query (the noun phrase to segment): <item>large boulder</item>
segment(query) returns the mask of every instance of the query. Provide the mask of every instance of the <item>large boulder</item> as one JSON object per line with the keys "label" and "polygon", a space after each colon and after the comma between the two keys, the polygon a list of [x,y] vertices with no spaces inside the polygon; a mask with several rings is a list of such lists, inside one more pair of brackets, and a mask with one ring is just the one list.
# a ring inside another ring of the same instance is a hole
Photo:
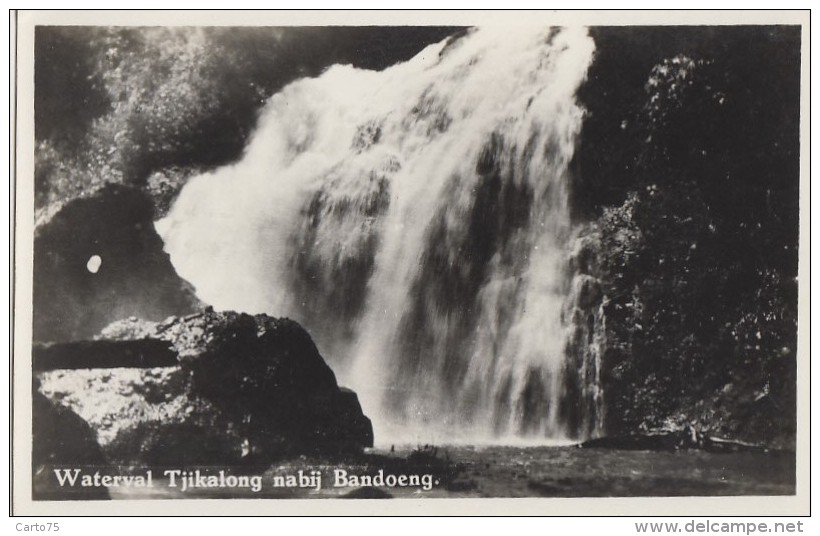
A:
{"label": "large boulder", "polygon": [[[322,358],[307,332],[293,320],[210,310],[157,323],[132,319],[116,322],[104,329],[95,343],[110,345],[112,341],[164,341],[172,346],[180,361],[175,366],[149,369],[127,368],[80,370],[56,370],[42,374],[42,392],[76,411],[96,430],[102,447],[111,460],[154,464],[266,462],[292,454],[357,450],[373,445],[372,425],[362,410],[355,393],[339,387],[334,374]],[[50,352],[59,352],[59,345],[51,345]]]}
{"label": "large boulder", "polygon": [[170,315],[192,313],[201,306],[190,284],[179,277],[163,248],[163,242],[153,227],[154,207],[148,195],[140,190],[122,185],[109,184],[69,201],[54,204],[39,215],[34,234],[33,299],[33,333],[35,341],[65,341],[90,338],[111,322],[133,315],[157,321]]}
{"label": "large boulder", "polygon": [[295,321],[260,315],[254,316],[232,312],[206,311],[180,319],[172,319],[155,326],[156,337],[170,341],[179,353],[181,368],[189,372],[191,392],[211,402],[236,423],[251,447],[271,452],[370,447],[373,442],[371,422],[363,414],[356,395],[350,391],[340,389],[333,372],[322,358],[308,333]]}
{"label": "large boulder", "polygon": [[[190,392],[189,379],[180,366],[146,369],[130,368],[59,370],[41,373],[41,393],[60,406],[72,410],[90,426],[108,462],[147,465],[184,465],[215,462],[223,464],[238,463],[242,458],[241,440],[231,423],[214,405]],[[61,346],[56,344],[51,351],[58,351]]]}
{"label": "large boulder", "polygon": [[65,500],[69,499],[102,500],[110,498],[106,488],[60,488],[51,470],[57,468],[97,467],[105,464],[105,458],[97,441],[95,432],[82,418],[68,408],[54,403],[35,390],[32,401],[32,464],[33,500]]}

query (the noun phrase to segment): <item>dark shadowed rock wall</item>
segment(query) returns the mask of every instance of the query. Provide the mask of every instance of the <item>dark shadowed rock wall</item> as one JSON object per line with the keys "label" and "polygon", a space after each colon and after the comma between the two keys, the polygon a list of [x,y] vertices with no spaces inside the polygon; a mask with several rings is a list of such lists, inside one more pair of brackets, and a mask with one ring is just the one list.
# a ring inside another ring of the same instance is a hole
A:
{"label": "dark shadowed rock wall", "polygon": [[[34,243],[34,307],[33,328],[35,341],[62,341],[89,338],[113,321],[133,316],[149,320],[159,320],[173,314],[185,314],[194,311],[199,302],[191,286],[179,277],[163,249],[162,241],[153,228],[153,209],[150,199],[141,191],[125,186],[110,184],[94,192],[62,204],[51,217],[36,227]],[[101,262],[95,274],[89,269],[88,262],[94,256],[98,256]]]}
{"label": "dark shadowed rock wall", "polygon": [[591,28],[598,49],[579,97],[587,112],[576,157],[572,194],[575,217],[585,228],[585,271],[601,281],[605,348],[602,369],[608,435],[689,427],[700,433],[792,447],[795,435],[798,216],[799,212],[800,27],[735,27]]}

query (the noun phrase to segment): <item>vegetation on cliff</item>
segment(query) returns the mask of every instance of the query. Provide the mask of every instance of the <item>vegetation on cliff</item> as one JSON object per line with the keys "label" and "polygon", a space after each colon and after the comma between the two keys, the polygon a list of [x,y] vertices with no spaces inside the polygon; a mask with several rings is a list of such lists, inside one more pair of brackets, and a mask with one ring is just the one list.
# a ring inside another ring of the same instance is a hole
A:
{"label": "vegetation on cliff", "polygon": [[254,127],[257,113],[271,95],[298,77],[315,76],[334,63],[348,63],[358,67],[380,69],[411,57],[422,48],[453,33],[454,28],[438,27],[233,28],[229,27],[38,27],[35,36],[35,130],[36,144],[35,193],[37,209],[91,191],[109,182],[139,186],[152,195],[161,213],[192,173],[237,159]]}
{"label": "vegetation on cliff", "polygon": [[799,164],[799,28],[778,27],[691,29],[592,29],[599,53],[580,96],[588,111],[577,160],[579,172],[574,195],[578,219],[591,221],[585,245],[598,259],[591,271],[602,282],[606,349],[602,366],[608,433],[691,426],[708,433],[793,447],[795,418]]}

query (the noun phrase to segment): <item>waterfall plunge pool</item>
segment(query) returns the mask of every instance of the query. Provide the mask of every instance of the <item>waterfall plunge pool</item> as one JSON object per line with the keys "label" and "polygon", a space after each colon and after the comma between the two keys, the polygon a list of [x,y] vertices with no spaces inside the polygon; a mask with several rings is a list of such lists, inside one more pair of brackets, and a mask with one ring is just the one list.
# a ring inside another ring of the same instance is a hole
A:
{"label": "waterfall plunge pool", "polygon": [[[788,495],[795,494],[795,453],[781,451],[720,454],[697,450],[661,451],[635,451],[604,449],[583,449],[572,446],[555,447],[471,446],[442,446],[422,448],[375,449],[360,455],[333,457],[302,457],[267,467],[235,469],[235,473],[261,475],[261,489],[205,487],[182,489],[168,486],[168,479],[156,478],[153,487],[110,488],[112,499],[259,498],[337,498],[347,496],[359,498],[556,497],[629,497],[744,496]],[[374,486],[349,485],[353,476],[378,476],[380,471],[382,475],[431,475],[435,483],[429,491],[417,486],[401,486],[389,478],[388,485]],[[274,486],[276,477],[294,476],[296,486]],[[344,471],[348,486],[335,486],[335,471]],[[202,467],[202,473],[217,473],[226,468]],[[298,486],[299,470],[306,486]],[[321,481],[306,479],[321,474]]]}

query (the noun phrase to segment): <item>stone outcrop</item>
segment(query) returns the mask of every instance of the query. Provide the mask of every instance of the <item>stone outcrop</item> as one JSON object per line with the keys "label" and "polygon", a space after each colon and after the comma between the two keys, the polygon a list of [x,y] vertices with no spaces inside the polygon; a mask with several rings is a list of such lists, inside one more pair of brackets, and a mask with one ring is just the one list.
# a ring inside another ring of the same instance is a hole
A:
{"label": "stone outcrop", "polygon": [[163,249],[163,243],[153,227],[154,210],[151,199],[142,191],[122,185],[109,184],[82,196],[53,206],[37,220],[34,239],[33,302],[35,314],[33,320],[34,340],[42,342],[77,340],[91,337],[113,321],[133,315],[152,320],[160,320],[172,314],[185,314],[195,311],[199,304],[191,286],[179,277]]}
{"label": "stone outcrop", "polygon": [[[76,411],[94,428],[109,459],[123,462],[158,464],[201,463],[264,463],[292,454],[353,451],[373,445],[372,425],[362,410],[355,393],[339,387],[334,374],[322,358],[307,332],[292,320],[225,312],[208,311],[155,323],[133,319],[112,323],[96,340],[83,344],[109,346],[131,340],[142,347],[170,345],[178,357],[178,363],[170,367],[143,369],[132,368],[52,371],[42,374],[42,392]],[[61,346],[72,351],[76,343],[50,346],[50,352],[58,354]]]}

